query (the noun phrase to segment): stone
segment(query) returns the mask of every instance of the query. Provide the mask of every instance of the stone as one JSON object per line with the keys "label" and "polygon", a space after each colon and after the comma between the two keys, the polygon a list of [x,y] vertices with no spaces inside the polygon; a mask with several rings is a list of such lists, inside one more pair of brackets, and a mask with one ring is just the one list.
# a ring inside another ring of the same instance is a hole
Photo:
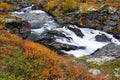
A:
{"label": "stone", "polygon": [[108,20],[107,25],[115,27],[113,26],[117,26],[118,22],[116,21],[109,21]]}
{"label": "stone", "polygon": [[116,14],[112,15],[111,14],[110,19],[113,21],[117,21],[119,18],[120,17]]}
{"label": "stone", "polygon": [[117,58],[120,58],[120,45],[118,45],[114,43],[109,43],[109,44],[105,46],[100,49],[96,50],[93,54],[89,55],[92,57],[98,57],[105,56],[109,56]]}
{"label": "stone", "polygon": [[87,58],[87,62],[92,62],[96,64],[101,65],[106,62],[110,62],[116,59],[115,57],[107,56],[101,56],[99,57],[92,57],[88,59]]}
{"label": "stone", "polygon": [[52,40],[46,40],[42,39],[44,40],[39,40],[39,43],[41,43],[50,48],[53,49],[57,50],[59,53],[60,50],[64,50],[67,51],[81,49],[79,48],[83,49],[83,47],[79,47],[72,45],[62,43],[56,42]]}
{"label": "stone", "polygon": [[73,28],[68,26],[67,28],[72,31],[78,36],[82,38],[84,35],[81,31],[81,30],[77,28]]}
{"label": "stone", "polygon": [[90,69],[89,72],[90,72],[94,75],[97,75],[101,73],[101,71],[97,69]]}
{"label": "stone", "polygon": [[6,25],[7,29],[11,31],[19,36],[20,36],[24,39],[26,39],[31,33],[31,25],[27,22],[29,21],[22,21],[18,22],[12,21],[14,22],[10,22],[6,23]]}
{"label": "stone", "polygon": [[35,42],[39,40],[40,38],[39,39],[40,36],[36,33],[31,33],[27,38],[28,40],[35,41]]}
{"label": "stone", "polygon": [[95,40],[101,42],[111,42],[111,38],[109,38],[104,34],[99,35],[95,36]]}

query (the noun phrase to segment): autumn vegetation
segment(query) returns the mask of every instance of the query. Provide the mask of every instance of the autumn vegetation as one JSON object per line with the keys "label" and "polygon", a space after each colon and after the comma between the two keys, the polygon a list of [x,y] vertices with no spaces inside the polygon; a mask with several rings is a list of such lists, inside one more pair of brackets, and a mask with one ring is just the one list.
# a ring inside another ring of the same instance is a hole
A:
{"label": "autumn vegetation", "polygon": [[67,55],[65,56],[59,56],[56,52],[52,51],[44,46],[40,44],[35,43],[27,40],[23,40],[15,35],[13,34],[11,34],[5,30],[0,30],[0,73],[4,75],[1,76],[8,76],[4,78],[14,77],[16,79],[25,80],[23,79],[32,80],[68,80],[76,80],[80,79],[87,80],[98,80],[97,78],[100,80],[104,79],[105,78],[101,75],[98,77],[99,76],[95,76],[88,72],[87,69],[82,67],[78,66],[74,60],[70,58],[71,57]]}
{"label": "autumn vegetation", "polygon": [[[106,77],[107,74],[106,73],[102,74],[102,73],[98,75],[94,75],[89,72],[88,73],[89,65],[87,68],[77,63],[74,59],[67,55],[62,56],[57,54],[57,52],[53,51],[42,45],[28,40],[24,40],[14,34],[9,33],[5,27],[4,26],[5,22],[5,18],[7,14],[2,14],[4,13],[0,14],[0,80],[111,80],[113,79],[108,76]],[[47,1],[47,3],[45,6],[45,10],[50,12],[55,16],[59,16],[61,12],[62,13],[73,11],[77,9],[79,4],[81,4],[78,2],[83,2],[80,0],[28,0],[34,3],[38,3],[43,1]],[[6,12],[8,12],[10,8],[10,5],[6,3],[2,2],[0,4],[0,8],[4,8],[2,9]],[[84,5],[83,12],[87,12],[86,11],[88,5],[85,3]],[[113,64],[112,63],[110,64],[104,66],[108,66]],[[83,25],[82,22],[81,25]],[[105,69],[107,68],[102,68]]]}

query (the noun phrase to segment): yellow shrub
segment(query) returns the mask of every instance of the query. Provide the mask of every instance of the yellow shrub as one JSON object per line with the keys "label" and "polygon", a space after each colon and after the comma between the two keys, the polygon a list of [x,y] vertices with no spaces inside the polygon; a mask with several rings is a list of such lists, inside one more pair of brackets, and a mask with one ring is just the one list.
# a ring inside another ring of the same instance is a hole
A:
{"label": "yellow shrub", "polygon": [[5,16],[4,15],[0,15],[0,25],[4,25],[5,23]]}
{"label": "yellow shrub", "polygon": [[53,9],[55,5],[55,0],[51,0],[49,1],[48,1],[46,9],[47,11]]}
{"label": "yellow shrub", "polygon": [[62,7],[64,11],[74,10],[77,6],[77,2],[74,0],[66,0],[62,2]]}
{"label": "yellow shrub", "polygon": [[10,5],[9,4],[4,2],[0,2],[0,8],[3,8],[6,13],[10,8]]}

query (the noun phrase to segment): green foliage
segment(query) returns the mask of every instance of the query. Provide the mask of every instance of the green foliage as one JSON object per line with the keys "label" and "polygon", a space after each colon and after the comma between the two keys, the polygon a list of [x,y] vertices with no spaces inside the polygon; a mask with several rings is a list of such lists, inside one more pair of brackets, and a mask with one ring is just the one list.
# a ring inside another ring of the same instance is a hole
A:
{"label": "green foliage", "polygon": [[78,62],[81,61],[86,61],[88,58],[85,56],[77,58],[74,59]]}
{"label": "green foliage", "polygon": [[25,80],[23,78],[19,77],[16,78],[15,76],[2,72],[0,72],[0,80]]}
{"label": "green foliage", "polygon": [[32,79],[36,77],[37,76],[38,77],[39,75],[39,79],[41,77],[40,74],[41,73],[36,70],[39,68],[41,69],[44,68],[43,63],[42,61],[38,61],[34,60],[33,56],[32,56],[27,59],[25,59],[25,58],[21,53],[21,51],[19,51],[15,53],[14,57],[11,57],[6,55],[2,55],[1,54],[0,59],[2,59],[3,63],[1,64],[7,67],[9,73],[11,73],[17,77],[21,77],[20,76],[24,78],[25,79],[30,79],[28,78]]}

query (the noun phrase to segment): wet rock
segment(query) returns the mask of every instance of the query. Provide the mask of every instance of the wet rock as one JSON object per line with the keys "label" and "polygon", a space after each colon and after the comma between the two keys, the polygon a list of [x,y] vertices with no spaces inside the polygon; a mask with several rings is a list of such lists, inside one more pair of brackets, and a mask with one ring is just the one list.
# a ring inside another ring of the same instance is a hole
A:
{"label": "wet rock", "polygon": [[95,63],[99,65],[106,63],[111,62],[119,58],[120,58],[120,45],[115,44],[113,43],[109,43],[109,44],[105,46],[100,49],[97,50],[92,54],[88,56],[86,57],[88,57],[87,62],[91,62]]}
{"label": "wet rock", "polygon": [[111,40],[111,38],[109,38],[104,34],[99,35],[95,36],[95,40],[101,42],[110,42]]}
{"label": "wet rock", "polygon": [[41,36],[36,33],[31,33],[27,38],[28,40],[35,41],[35,42],[39,40],[40,38],[39,37]]}
{"label": "wet rock", "polygon": [[67,27],[68,29],[72,31],[78,36],[82,38],[84,35],[81,31],[81,30],[77,28]]}
{"label": "wet rock", "polygon": [[83,49],[83,47],[79,47],[72,45],[61,43],[50,40],[40,40],[39,42],[52,49],[54,49],[58,51],[59,52],[61,50],[69,51],[72,50]]}
{"label": "wet rock", "polygon": [[27,22],[29,21],[22,21],[18,22],[10,22],[6,23],[6,26],[9,31],[16,34],[20,36],[24,39],[25,39],[30,35],[31,31],[31,25]]}
{"label": "wet rock", "polygon": [[71,38],[64,35],[66,34],[63,34],[63,33],[56,30],[51,30],[49,31],[48,31],[44,33],[42,33],[44,34],[40,36],[40,39],[49,40],[53,40],[54,41],[59,38],[63,39],[63,38],[67,40],[69,43],[71,39]]}
{"label": "wet rock", "polygon": [[53,35],[61,37],[66,37],[63,33],[56,30],[51,30],[46,33],[52,35]]}
{"label": "wet rock", "polygon": [[98,57],[105,56],[109,56],[113,57],[118,58],[120,57],[120,45],[114,44],[115,43],[111,43],[107,45],[102,48],[97,50],[92,54],[91,53],[91,57]]}
{"label": "wet rock", "polygon": [[56,30],[51,30],[49,31],[43,32],[43,34],[39,35],[34,34],[33,36],[33,34],[28,37],[28,39],[30,39],[31,41],[31,39],[36,42],[40,43],[46,46],[59,52],[61,52],[61,50],[63,50],[67,51],[81,49],[85,49],[85,47],[81,46],[77,46],[63,43],[57,42],[56,43],[56,39],[60,39],[58,38],[63,39],[64,39],[68,41],[69,43],[71,39],[71,38],[68,37],[64,34],[63,33]]}

